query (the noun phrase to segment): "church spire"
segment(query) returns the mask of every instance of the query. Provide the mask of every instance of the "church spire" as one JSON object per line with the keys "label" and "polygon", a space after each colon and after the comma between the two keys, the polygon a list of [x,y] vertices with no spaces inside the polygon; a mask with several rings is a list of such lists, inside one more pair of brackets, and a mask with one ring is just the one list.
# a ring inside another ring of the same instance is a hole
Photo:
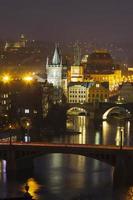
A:
{"label": "church spire", "polygon": [[60,61],[61,63],[60,59],[59,48],[57,44],[55,46],[54,56],[53,54],[52,64],[55,65],[60,65]]}
{"label": "church spire", "polygon": [[47,57],[46,60],[46,66],[50,65],[49,64],[49,57]]}
{"label": "church spire", "polygon": [[76,66],[80,66],[81,60],[81,49],[80,49],[78,41],[77,41],[74,46],[74,65]]}

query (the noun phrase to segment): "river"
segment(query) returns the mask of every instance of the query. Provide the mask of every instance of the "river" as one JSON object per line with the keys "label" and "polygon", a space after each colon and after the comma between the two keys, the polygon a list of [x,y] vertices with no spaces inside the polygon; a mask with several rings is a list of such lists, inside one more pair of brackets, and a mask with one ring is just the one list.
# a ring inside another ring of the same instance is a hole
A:
{"label": "river", "polygon": [[[113,167],[97,160],[78,155],[56,154],[48,154],[35,159],[34,164],[34,171],[32,172],[27,171],[22,174],[15,174],[8,176],[5,169],[6,161],[0,161],[0,198],[19,196],[23,196],[24,187],[27,182],[30,187],[29,192],[33,195],[36,200],[77,200],[81,199],[98,200],[129,200],[133,199],[133,186],[125,187],[118,190],[113,188]],[[107,122],[106,121],[100,122],[94,121],[85,116],[72,116],[68,118],[67,126],[70,130],[74,128],[75,134],[67,134],[55,136],[44,136],[43,140],[47,142],[59,143],[100,144],[104,144],[121,145],[121,138],[120,131],[122,131],[122,141],[123,145],[129,145],[129,146],[133,144],[132,131],[133,129],[131,121],[121,121],[114,120]]]}

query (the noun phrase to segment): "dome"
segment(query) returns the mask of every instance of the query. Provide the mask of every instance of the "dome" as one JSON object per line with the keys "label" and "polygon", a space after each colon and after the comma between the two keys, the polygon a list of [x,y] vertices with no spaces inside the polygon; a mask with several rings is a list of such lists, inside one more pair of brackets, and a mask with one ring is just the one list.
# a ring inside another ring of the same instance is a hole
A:
{"label": "dome", "polygon": [[112,70],[113,66],[113,60],[109,52],[105,50],[103,50],[97,51],[99,50],[95,51],[91,54],[89,55],[88,60],[88,68],[91,70]]}

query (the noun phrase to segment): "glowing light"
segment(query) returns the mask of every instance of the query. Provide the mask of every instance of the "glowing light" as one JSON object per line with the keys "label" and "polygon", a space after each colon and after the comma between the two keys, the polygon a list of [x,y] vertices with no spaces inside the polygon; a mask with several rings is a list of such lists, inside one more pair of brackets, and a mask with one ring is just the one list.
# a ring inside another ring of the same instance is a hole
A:
{"label": "glowing light", "polygon": [[[31,178],[27,180],[27,184],[29,187],[29,191],[28,192],[36,199],[38,199],[37,191],[40,189],[40,185],[32,178]],[[22,190],[24,193],[25,191],[25,185],[23,185]]]}
{"label": "glowing light", "polygon": [[5,83],[9,83],[11,81],[11,77],[9,75],[5,75],[2,77],[2,81]]}
{"label": "glowing light", "polygon": [[29,82],[33,81],[33,77],[31,76],[24,76],[23,79],[25,82]]}
{"label": "glowing light", "polygon": [[126,199],[124,200],[132,200],[133,198],[133,187],[132,186],[130,187],[129,188],[126,195]]}
{"label": "glowing light", "polygon": [[26,122],[26,126],[29,127],[30,125],[30,123],[28,122]]}

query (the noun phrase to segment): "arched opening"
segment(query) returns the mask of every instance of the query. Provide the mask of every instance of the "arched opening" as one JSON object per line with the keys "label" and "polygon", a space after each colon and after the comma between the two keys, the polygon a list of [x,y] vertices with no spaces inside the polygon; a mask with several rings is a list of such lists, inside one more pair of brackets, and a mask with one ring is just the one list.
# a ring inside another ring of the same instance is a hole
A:
{"label": "arched opening", "polygon": [[121,120],[124,119],[129,119],[131,116],[130,112],[128,112],[130,111],[122,107],[114,106],[116,107],[113,107],[107,110],[103,115],[102,119],[105,120],[112,118]]}
{"label": "arched opening", "polygon": [[69,109],[68,108],[67,115],[87,115],[87,111],[83,108],[77,107],[73,107]]}

